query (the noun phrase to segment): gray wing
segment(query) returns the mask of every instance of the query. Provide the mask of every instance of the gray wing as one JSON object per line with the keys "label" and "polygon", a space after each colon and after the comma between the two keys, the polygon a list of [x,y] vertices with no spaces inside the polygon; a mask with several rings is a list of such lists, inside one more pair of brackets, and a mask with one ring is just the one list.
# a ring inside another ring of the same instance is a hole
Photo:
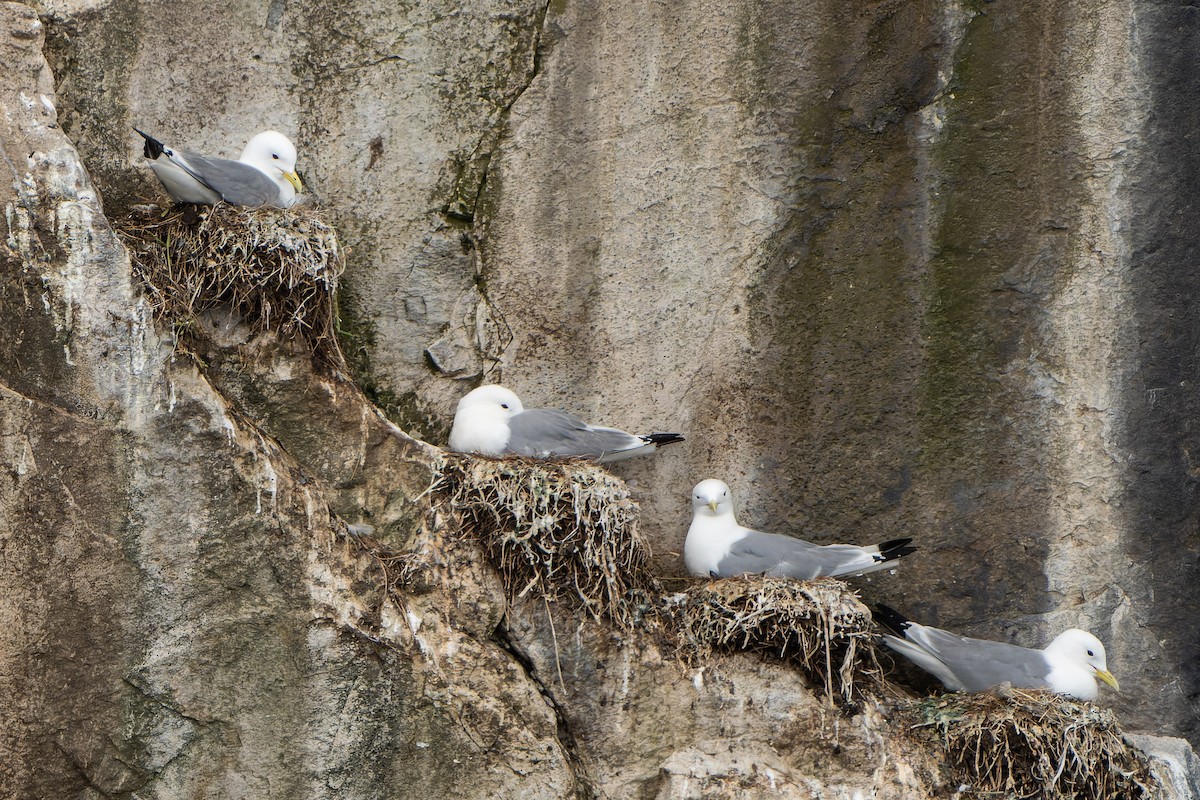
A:
{"label": "gray wing", "polygon": [[182,159],[177,158],[172,160],[199,181],[219,194],[225,202],[233,205],[255,207],[278,204],[280,194],[279,187],[263,172],[242,162],[219,158],[207,157],[184,150]]}
{"label": "gray wing", "polygon": [[875,567],[879,562],[870,549],[851,545],[836,545],[820,546],[793,537],[750,530],[747,535],[733,544],[728,554],[718,563],[718,577],[763,573],[806,580],[822,576],[836,576],[850,574]]}
{"label": "gray wing", "polygon": [[566,412],[554,409],[529,409],[509,419],[510,438],[507,447],[508,451],[520,455],[535,457],[554,455],[566,457],[585,457],[597,459],[605,454],[645,445],[641,438],[616,429],[591,427],[581,420]]}
{"label": "gray wing", "polygon": [[1042,651],[994,641],[963,637],[940,629],[924,626],[912,625],[904,631],[906,641],[916,644],[946,665],[960,681],[966,691],[978,692],[1009,681],[1015,687],[1046,688],[1048,684],[1046,680],[1050,670]]}

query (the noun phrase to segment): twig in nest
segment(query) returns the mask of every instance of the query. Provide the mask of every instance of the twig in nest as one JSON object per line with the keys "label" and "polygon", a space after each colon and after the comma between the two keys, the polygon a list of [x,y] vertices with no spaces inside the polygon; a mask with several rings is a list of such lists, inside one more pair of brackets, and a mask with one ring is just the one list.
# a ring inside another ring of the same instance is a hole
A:
{"label": "twig in nest", "polygon": [[593,618],[608,618],[627,630],[654,607],[645,599],[658,587],[649,572],[649,552],[636,527],[636,506],[623,482],[594,465],[578,462],[554,462],[514,459],[498,460],[446,453],[434,493],[483,544],[514,599],[534,589],[548,599],[566,598],[576,602]]}

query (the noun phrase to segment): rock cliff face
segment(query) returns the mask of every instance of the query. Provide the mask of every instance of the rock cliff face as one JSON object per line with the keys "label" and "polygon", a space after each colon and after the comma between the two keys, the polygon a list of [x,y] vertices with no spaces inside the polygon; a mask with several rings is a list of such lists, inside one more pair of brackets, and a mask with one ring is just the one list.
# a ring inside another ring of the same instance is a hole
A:
{"label": "rock cliff face", "polygon": [[[375,561],[347,537],[335,511],[371,509],[381,523],[405,516],[429,480],[428,449],[391,427],[350,387],[308,380],[289,413],[312,413],[322,436],[332,436],[335,420],[346,424],[334,458],[320,465],[334,481],[347,472],[358,476],[331,489],[240,412],[187,360],[179,361],[149,322],[146,304],[130,284],[128,260],[102,214],[95,191],[55,121],[53,85],[41,53],[42,25],[31,8],[3,5],[5,181],[0,191],[7,222],[4,256],[3,443],[8,478],[3,493],[3,639],[0,678],[5,688],[0,785],[5,797],[275,797],[494,796],[533,780],[544,797],[568,796],[576,782],[556,735],[555,718],[531,679],[502,648],[455,633],[432,639],[458,656],[438,665],[415,656],[416,641],[400,619],[378,619],[384,584]],[[495,627],[503,597],[481,573],[461,615]],[[268,368],[276,392],[289,388],[288,361]]]}
{"label": "rock cliff face", "polygon": [[[844,718],[815,700],[792,669],[750,657],[725,657],[706,675],[685,674],[649,643],[626,640],[532,599],[507,609],[495,574],[471,548],[448,550],[441,581],[397,604],[378,560],[344,523],[368,522],[389,546],[433,547],[449,526],[425,500],[433,444],[442,444],[457,397],[481,380],[504,380],[531,405],[552,404],[626,427],[684,430],[689,443],[618,470],[633,483],[661,574],[678,577],[689,487],[702,477],[724,477],[740,495],[742,522],[825,541],[917,536],[922,551],[862,589],[918,618],[979,635],[1038,644],[1066,625],[1088,626],[1105,640],[1125,693],[1105,698],[1133,731],[1200,739],[1195,407],[1198,324],[1188,313],[1195,285],[1190,137],[1200,110],[1192,7],[1152,2],[957,2],[624,4],[495,2],[440,4],[49,0],[38,7],[0,3],[0,200],[5,212],[0,264],[0,445],[7,474],[0,505],[0,795],[18,797],[854,797],[924,797],[940,790],[935,766],[902,749],[870,707]],[[317,376],[301,353],[228,325],[198,367],[155,327],[108,220],[157,190],[140,162],[132,124],[199,149],[233,157],[252,133],[275,126],[298,141],[302,171],[351,251],[341,300],[356,385]],[[1195,795],[1195,759],[1185,745],[1144,739],[1175,765],[1179,796]]]}

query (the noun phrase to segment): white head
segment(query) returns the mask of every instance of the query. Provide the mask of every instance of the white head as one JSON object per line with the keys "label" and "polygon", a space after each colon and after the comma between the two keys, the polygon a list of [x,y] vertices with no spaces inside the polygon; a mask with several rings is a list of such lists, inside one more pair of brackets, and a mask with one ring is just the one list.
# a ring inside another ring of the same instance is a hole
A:
{"label": "white head", "polygon": [[1085,670],[1092,678],[1097,678],[1119,692],[1119,685],[1116,679],[1107,669],[1105,648],[1098,638],[1086,631],[1079,629],[1069,629],[1058,636],[1043,650],[1049,659],[1066,663]]}
{"label": "white head", "polygon": [[472,390],[459,401],[449,440],[450,449],[459,452],[472,452],[487,455],[502,455],[510,437],[507,420],[524,410],[521,401],[511,390],[499,385],[485,385]]}
{"label": "white head", "polygon": [[253,137],[244,148],[239,160],[264,172],[280,187],[281,205],[288,206],[293,204],[298,193],[303,191],[302,183],[296,172],[297,153],[294,145],[287,137],[277,131],[265,131]]}
{"label": "white head", "polygon": [[732,517],[734,513],[731,494],[729,488],[724,482],[714,479],[707,479],[697,484],[692,491],[693,515],[722,516],[728,515]]}
{"label": "white head", "polygon": [[477,388],[468,393],[459,402],[457,408],[458,413],[470,410],[481,415],[486,414],[501,419],[506,419],[524,411],[521,401],[514,392],[500,385],[486,385]]}

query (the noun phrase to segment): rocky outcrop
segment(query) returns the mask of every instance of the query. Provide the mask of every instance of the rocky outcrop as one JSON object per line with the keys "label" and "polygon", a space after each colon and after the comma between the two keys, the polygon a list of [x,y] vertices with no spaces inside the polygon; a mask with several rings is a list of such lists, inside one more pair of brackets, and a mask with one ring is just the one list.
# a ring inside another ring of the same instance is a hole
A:
{"label": "rocky outcrop", "polygon": [[355,389],[310,378],[308,402],[320,406],[321,435],[332,436],[331,418],[350,418],[330,478],[340,467],[359,474],[355,485],[330,488],[226,399],[190,359],[179,356],[150,323],[145,302],[130,281],[129,260],[106,220],[79,158],[56,124],[54,89],[41,52],[42,26],[32,9],[11,3],[0,6],[4,60],[2,144],[7,175],[0,189],[7,224],[1,285],[6,323],[0,362],[2,438],[8,477],[3,489],[0,678],[6,699],[0,712],[0,792],[8,797],[195,797],[570,796],[578,782],[558,738],[555,715],[519,662],[487,638],[504,605],[488,574],[477,574],[461,618],[479,620],[475,635],[423,626],[418,611],[401,612],[383,602],[385,583],[377,561],[351,537],[337,514],[342,493],[380,519],[419,518],[412,501],[430,481],[429,448],[391,427]]}
{"label": "rocky outcrop", "polygon": [[[527,399],[628,426],[683,428],[688,445],[618,469],[633,485],[661,575],[676,577],[689,488],[699,477],[722,476],[744,497],[743,521],[822,540],[917,536],[922,552],[862,590],[939,625],[1032,643],[1071,623],[1099,632],[1126,693],[1110,700],[1129,729],[1196,738],[1195,558],[1195,482],[1191,465],[1190,164],[1189,8],[1111,3],[844,3],[627,5],[486,3],[418,6],[48,0],[40,8],[0,5],[4,242],[0,255],[0,443],[8,470],[0,510],[0,794],[22,797],[924,797],[943,790],[937,766],[892,737],[874,705],[845,716],[814,697],[794,669],[752,656],[723,656],[705,670],[685,671],[649,641],[625,637],[533,597],[508,606],[496,575],[427,499],[434,450],[410,433],[440,444],[457,397],[479,379],[504,380]],[[226,319],[206,318],[211,349],[186,355],[154,324],[107,218],[157,191],[138,163],[132,124],[226,156],[262,127],[295,134],[305,176],[349,246],[342,323],[358,386],[318,375],[304,355]],[[430,554],[439,580],[397,595],[378,548]],[[1182,797],[1194,796],[1195,758],[1182,740],[1146,738]]]}

